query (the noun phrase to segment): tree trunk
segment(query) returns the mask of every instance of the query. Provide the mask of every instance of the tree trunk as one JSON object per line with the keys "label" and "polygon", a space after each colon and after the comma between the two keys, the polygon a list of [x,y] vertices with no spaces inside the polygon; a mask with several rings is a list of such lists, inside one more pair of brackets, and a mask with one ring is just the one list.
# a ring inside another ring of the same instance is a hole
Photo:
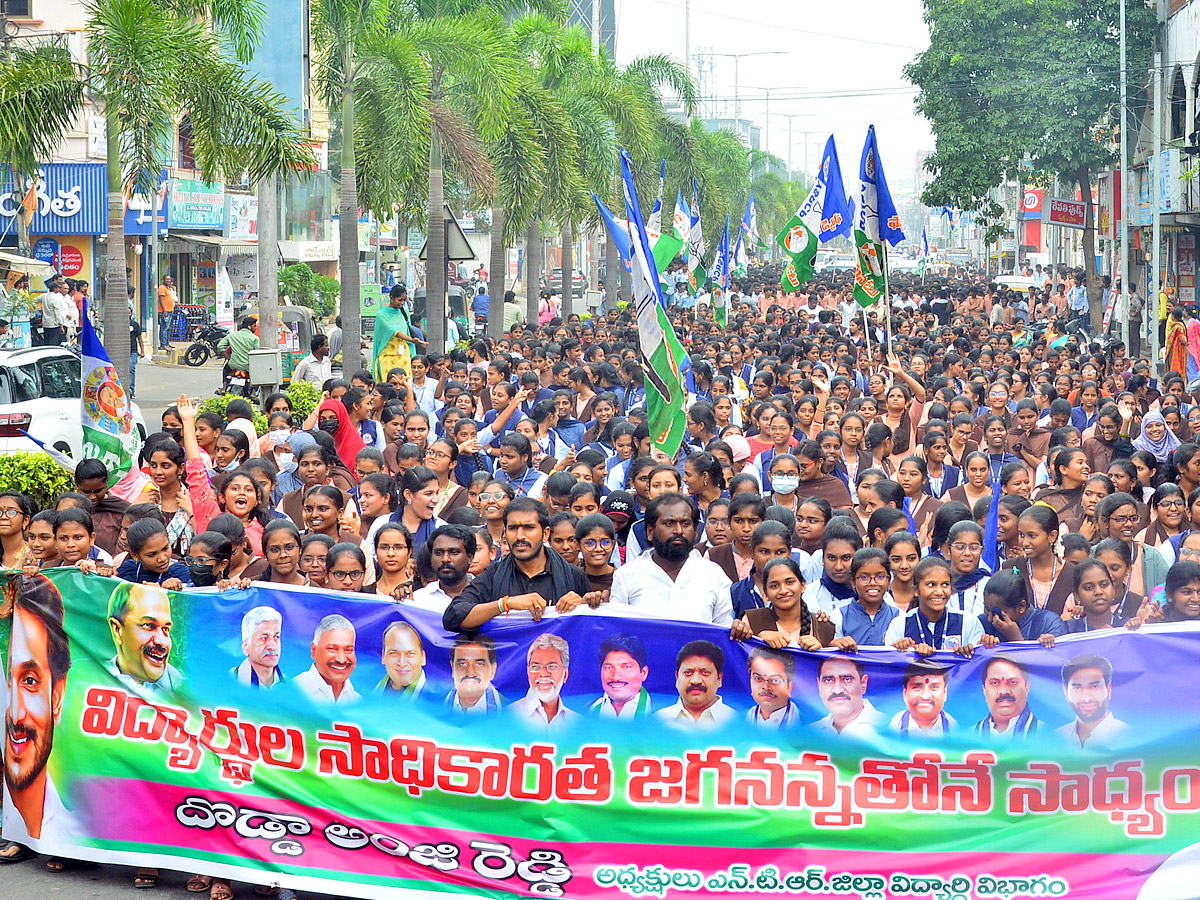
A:
{"label": "tree trunk", "polygon": [[616,309],[616,298],[619,281],[619,274],[623,269],[623,265],[619,258],[619,254],[616,243],[610,231],[605,228],[605,266],[604,285],[605,295],[603,307],[606,310]]}
{"label": "tree trunk", "polygon": [[564,320],[574,312],[573,305],[573,245],[572,224],[569,219],[563,223],[561,235],[562,244],[561,257],[561,292],[562,300],[561,309]]}
{"label": "tree trunk", "polygon": [[536,214],[531,219],[527,228],[525,260],[527,318],[534,327],[538,321],[539,307],[538,273],[541,263],[541,242],[539,221]]}
{"label": "tree trunk", "polygon": [[1095,231],[1090,180],[1090,167],[1084,163],[1076,170],[1076,177],[1085,209],[1085,215],[1082,242],[1092,334],[1098,333],[1102,323],[1104,310],[1100,278],[1096,268],[1095,253]]}
{"label": "tree trunk", "polygon": [[584,286],[585,290],[589,289],[598,290],[599,284],[599,256],[598,251],[599,243],[597,227],[590,227],[588,231],[588,267]]}
{"label": "tree trunk", "polygon": [[[124,250],[124,211],[123,182],[120,149],[120,121],[114,103],[107,104],[107,160],[108,216],[107,249],[101,318],[104,334],[104,345],[114,369],[121,381],[126,384],[129,375],[130,355],[128,300]],[[156,313],[157,307],[155,303],[151,308]]]}
{"label": "tree trunk", "polygon": [[503,333],[504,307],[504,298],[507,272],[507,259],[506,244],[504,239],[505,221],[504,208],[496,203],[491,209],[491,244],[489,264],[489,283],[488,287],[490,296],[489,313],[487,326],[488,334],[495,338],[501,337]]}
{"label": "tree trunk", "polygon": [[426,320],[425,335],[429,351],[443,352],[445,345],[446,326],[445,322],[447,281],[446,238],[444,221],[443,160],[440,136],[435,127],[431,137],[428,201],[427,253],[426,266]]}
{"label": "tree trunk", "polygon": [[339,269],[342,325],[343,331],[343,373],[347,379],[356,371],[362,368],[362,328],[360,302],[361,291],[359,262],[358,225],[359,212],[356,179],[356,162],[354,140],[355,104],[352,84],[343,88],[342,107],[342,164],[339,197]]}

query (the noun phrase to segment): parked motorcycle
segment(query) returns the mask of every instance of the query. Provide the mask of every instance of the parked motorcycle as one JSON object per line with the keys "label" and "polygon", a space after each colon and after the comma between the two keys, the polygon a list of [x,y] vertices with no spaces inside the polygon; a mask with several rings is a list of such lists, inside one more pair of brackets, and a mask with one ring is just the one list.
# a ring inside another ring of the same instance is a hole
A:
{"label": "parked motorcycle", "polygon": [[211,320],[201,328],[194,341],[185,352],[184,361],[188,366],[200,366],[207,362],[210,357],[220,355],[217,346],[219,341],[228,335],[228,329]]}

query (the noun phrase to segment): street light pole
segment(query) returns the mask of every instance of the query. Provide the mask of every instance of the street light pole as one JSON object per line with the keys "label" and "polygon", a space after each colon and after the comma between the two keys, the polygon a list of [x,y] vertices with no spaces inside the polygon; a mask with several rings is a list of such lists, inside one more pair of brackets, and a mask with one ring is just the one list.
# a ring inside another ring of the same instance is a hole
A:
{"label": "street light pole", "polygon": [[1121,176],[1120,199],[1121,210],[1120,217],[1120,273],[1121,279],[1120,304],[1122,324],[1122,337],[1128,353],[1129,343],[1129,304],[1128,299],[1129,269],[1128,226],[1129,208],[1128,199],[1129,165],[1127,87],[1126,48],[1126,19],[1125,0],[1120,0],[1119,26],[1120,30],[1120,103],[1121,119],[1118,131],[1120,142],[1120,164]]}
{"label": "street light pole", "polygon": [[785,51],[756,51],[740,53],[715,53],[710,55],[718,57],[731,58],[735,60],[734,114],[735,124],[740,121],[740,59],[746,57],[773,55],[785,55]]}

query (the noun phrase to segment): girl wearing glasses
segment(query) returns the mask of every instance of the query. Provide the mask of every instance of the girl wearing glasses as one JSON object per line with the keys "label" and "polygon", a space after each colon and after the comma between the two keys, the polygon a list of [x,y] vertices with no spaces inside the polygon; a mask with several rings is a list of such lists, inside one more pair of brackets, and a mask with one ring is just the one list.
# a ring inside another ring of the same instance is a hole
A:
{"label": "girl wearing glasses", "polygon": [[1168,563],[1174,563],[1175,555],[1170,539],[1188,530],[1187,501],[1180,487],[1173,483],[1164,483],[1157,488],[1149,503],[1152,514],[1151,523],[1136,536],[1135,540],[1143,545],[1157,549]]}
{"label": "girl wearing glasses", "polygon": [[851,568],[851,580],[856,597],[833,617],[836,628],[833,646],[846,652],[856,652],[859,646],[883,646],[888,627],[901,613],[891,602],[888,590],[892,579],[887,552],[878,548],[865,548],[855,552]]}
{"label": "girl wearing glasses", "polygon": [[584,516],[575,527],[575,534],[580,546],[584,571],[589,580],[591,591],[603,591],[606,599],[611,589],[615,568],[611,562],[616,544],[615,528],[608,516],[598,513]]}
{"label": "girl wearing glasses", "polygon": [[516,494],[511,486],[504,482],[494,480],[487,483],[479,496],[481,513],[493,547],[493,561],[505,554],[506,548],[503,536],[504,530],[503,517],[505,508]]}
{"label": "girl wearing glasses", "polygon": [[974,618],[984,611],[983,595],[984,583],[991,573],[981,565],[984,532],[974,521],[961,521],[951,527],[947,540],[941,548],[944,557],[949,560],[952,572],[953,588],[950,608]]}
{"label": "girl wearing glasses", "polygon": [[335,544],[328,552],[327,559],[328,584],[331,589],[345,592],[371,594],[377,592],[374,585],[363,586],[367,573],[365,553],[356,545],[348,542]]}
{"label": "girl wearing glasses", "polygon": [[268,523],[263,533],[263,548],[268,567],[258,581],[292,585],[303,585],[307,582],[300,571],[301,541],[300,533],[290,519],[282,518]]}
{"label": "girl wearing glasses", "polygon": [[438,478],[438,499],[434,509],[435,515],[445,518],[451,513],[467,504],[467,493],[465,488],[451,480],[451,475],[457,464],[459,448],[450,438],[440,438],[432,443],[425,454],[424,463]]}
{"label": "girl wearing glasses", "polygon": [[1097,513],[1101,532],[1106,534],[1108,538],[1118,540],[1127,548],[1131,564],[1128,581],[1129,589],[1144,596],[1164,583],[1169,565],[1159,551],[1136,540],[1135,536],[1141,527],[1141,519],[1136,500],[1128,493],[1118,492],[1102,500],[1098,506]]}
{"label": "girl wearing glasses", "polygon": [[36,564],[36,560],[30,550],[25,537],[25,528],[35,512],[34,502],[27,496],[15,491],[5,491],[0,494],[0,548],[2,555],[0,566],[5,569],[21,569],[27,564]]}

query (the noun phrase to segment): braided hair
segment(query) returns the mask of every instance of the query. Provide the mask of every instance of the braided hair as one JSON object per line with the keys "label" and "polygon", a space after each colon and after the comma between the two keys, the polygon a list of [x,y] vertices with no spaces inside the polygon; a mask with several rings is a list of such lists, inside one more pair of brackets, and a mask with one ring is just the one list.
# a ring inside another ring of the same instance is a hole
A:
{"label": "braided hair", "polygon": [[[774,558],[764,566],[762,575],[764,588],[768,581],[771,571],[780,566],[786,566],[803,584],[806,580],[800,566],[791,558],[791,556]],[[800,602],[800,608],[801,624],[800,635],[812,635],[812,617],[801,593]]]}

